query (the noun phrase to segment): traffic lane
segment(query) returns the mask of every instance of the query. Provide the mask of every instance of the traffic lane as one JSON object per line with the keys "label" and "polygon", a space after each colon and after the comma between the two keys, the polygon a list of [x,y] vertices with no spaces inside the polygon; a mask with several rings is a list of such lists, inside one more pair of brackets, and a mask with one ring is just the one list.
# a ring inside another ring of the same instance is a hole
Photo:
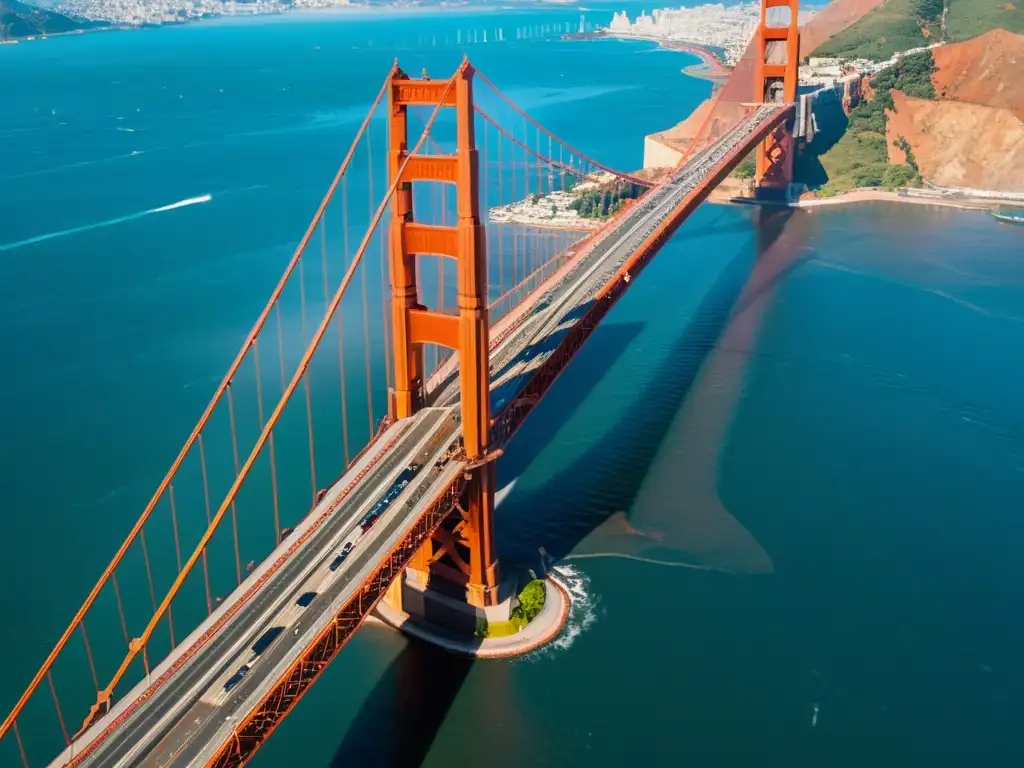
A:
{"label": "traffic lane", "polygon": [[[635,225],[643,216],[631,215],[582,256],[578,262],[566,274],[529,308],[519,328],[514,331],[495,349],[491,351],[489,366],[492,388],[510,359],[516,355],[524,346],[524,340],[532,329],[528,327],[539,316],[550,311],[552,305],[558,302],[566,292],[570,290],[589,266],[600,260],[606,255],[611,243],[618,234]],[[458,403],[459,395],[457,374],[453,374],[452,380],[443,386],[441,393],[436,397],[435,402],[440,406],[450,406]]]}
{"label": "traffic lane", "polygon": [[546,322],[533,328],[532,338],[522,338],[509,355],[511,359],[503,364],[501,380],[495,382],[492,389],[493,408],[497,409],[516,396],[525,384],[520,382],[550,357],[554,349],[572,327],[567,324],[574,314],[587,310],[593,304],[594,296],[621,267],[641,242],[648,236],[647,229],[654,230],[686,195],[680,193],[664,196],[656,209],[645,214],[612,245],[606,249],[601,259],[585,277],[567,291],[560,305]]}
{"label": "traffic lane", "polygon": [[[321,594],[315,599],[311,606],[319,604],[321,611],[304,614],[290,631],[284,633],[265,653],[268,657],[238,684],[229,698],[222,704],[216,717],[210,718],[201,726],[186,748],[169,763],[165,761],[159,765],[188,766],[209,758],[221,746],[216,734],[228,721],[246,713],[240,711],[251,696],[267,689],[276,679],[270,679],[279,665],[291,656],[297,657],[304,649],[306,635],[313,629],[322,630],[334,616],[327,609],[349,589],[354,594],[353,584],[357,589],[381,559],[383,547],[376,546],[380,542],[388,542],[395,534],[408,530],[412,522],[420,513],[419,507],[433,484],[444,470],[435,470],[434,463],[457,441],[453,439],[425,458],[423,479],[405,499],[396,514],[384,519],[373,528],[376,532],[366,548],[360,547],[349,568]],[[294,634],[295,627],[299,629],[298,635]]]}
{"label": "traffic lane", "polygon": [[[312,558],[322,553],[317,544],[334,535],[374,498],[374,493],[383,481],[397,473],[410,448],[431,432],[445,414],[428,415],[406,432],[401,441],[350,493],[339,509],[317,530],[303,548],[294,554],[259,592],[191,663],[169,680],[120,728],[112,734],[88,759],[85,765],[107,765],[143,740],[174,707],[193,701],[200,695],[188,696],[189,690],[207,673],[220,664],[217,675],[232,661],[214,652],[219,648],[222,652],[253,632],[251,620],[281,595]],[[148,740],[158,739],[160,734],[153,734]],[[173,727],[173,721],[163,728]]]}
{"label": "traffic lane", "polygon": [[[282,562],[268,564],[266,560],[229,595],[226,601],[207,617],[154,668],[150,677],[141,681],[121,696],[111,709],[88,728],[82,738],[77,739],[50,762],[51,766],[62,766],[86,752],[90,754],[94,746],[105,742],[115,729],[135,718],[139,712],[149,705],[153,693],[191,664],[193,655],[189,650],[213,641],[213,637],[237,619],[238,606],[252,598],[256,590],[262,587],[264,577],[273,578],[272,573],[281,567],[285,561],[310,543],[307,538],[295,545],[286,538],[282,545],[271,554]],[[292,538],[308,537],[315,538],[318,528],[325,522],[328,511],[337,505],[349,483],[363,471],[369,471],[384,456],[381,446],[398,439],[416,423],[411,419],[408,424],[396,424],[386,430],[378,439],[385,439],[376,452],[361,456],[346,472],[344,478],[349,482],[339,489],[339,482],[334,483],[328,501],[314,507],[298,526],[302,533]],[[156,680],[155,686],[146,680]]]}
{"label": "traffic lane", "polygon": [[[697,153],[675,174],[670,182],[646,195],[634,209],[634,214],[627,217],[588,251],[570,271],[531,306],[520,329],[513,331],[491,355],[489,371],[492,382],[492,402],[502,401],[503,395],[494,396],[498,389],[507,390],[509,367],[531,345],[530,336],[538,337],[536,328],[527,329],[532,319],[562,303],[564,298],[580,280],[588,279],[587,268],[603,261],[621,251],[624,239],[631,238],[627,244],[639,245],[668,215],[679,202],[702,181],[720,156],[728,152],[745,129],[747,136],[753,128],[747,129],[746,123],[739,123],[717,143]],[[440,404],[452,405],[458,402],[458,383],[455,377],[442,391],[436,402]],[[629,251],[615,266],[616,271],[633,251]],[[645,231],[637,238],[637,231],[646,224]],[[611,277],[609,272],[603,282]],[[582,303],[577,302],[573,309]]]}
{"label": "traffic lane", "polygon": [[[213,705],[200,699],[177,722],[164,738],[150,748],[150,752],[135,763],[142,766],[167,765],[178,751],[195,740],[212,718],[217,722],[217,718],[229,700]],[[418,461],[424,464],[429,460],[436,457],[440,445],[448,446],[454,438],[456,424],[452,414],[442,414],[440,425],[424,446],[415,455],[406,455],[406,463]],[[266,677],[273,669],[269,648],[243,680],[255,681]],[[293,602],[289,599],[260,628],[261,633],[266,626],[275,626],[281,623],[282,612],[288,610]],[[307,579],[292,585],[291,598],[308,588]],[[352,558],[338,577],[351,576],[352,564],[358,562],[360,558]],[[218,676],[200,693],[200,698],[214,687]],[[288,629],[287,636],[295,638],[291,633],[301,624],[297,622]],[[365,553],[360,539],[357,551]],[[358,526],[354,520],[348,535]],[[368,543],[375,541],[372,535],[364,540]],[[238,661],[240,654],[236,654],[230,665]],[[240,692],[247,689],[239,683]],[[241,652],[247,651],[248,644]]]}

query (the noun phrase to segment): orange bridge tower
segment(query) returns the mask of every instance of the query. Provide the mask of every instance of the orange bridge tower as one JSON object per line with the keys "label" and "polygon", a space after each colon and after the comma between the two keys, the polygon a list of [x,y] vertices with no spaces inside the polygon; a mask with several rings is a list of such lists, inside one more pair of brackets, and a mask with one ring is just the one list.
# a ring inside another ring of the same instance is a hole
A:
{"label": "orange bridge tower", "polygon": [[[792,104],[797,101],[799,52],[798,0],[761,0],[760,22],[755,43],[755,88],[754,101],[758,103],[783,103]],[[766,138],[756,151],[756,180],[758,187],[786,190],[793,179],[793,156],[795,148],[792,121],[787,121]]]}
{"label": "orange bridge tower", "polygon": [[[487,452],[490,433],[489,350],[486,238],[479,211],[478,159],[474,133],[473,68],[465,59],[454,77],[454,85],[442,79],[411,79],[397,67],[391,79],[389,106],[389,178],[393,184],[408,153],[408,107],[416,105],[454,107],[457,139],[455,155],[413,155],[406,165],[391,202],[390,262],[395,385],[389,410],[394,418],[410,417],[424,405],[424,344],[437,344],[458,352],[463,446],[471,467],[468,487],[462,501],[452,516],[416,554],[407,573],[409,581],[425,589],[431,574],[443,576],[445,582],[465,588],[465,601],[481,610],[498,604],[498,568],[494,539],[494,465]],[[417,255],[428,254],[452,259],[457,263],[458,314],[442,313],[420,304],[417,276]],[[413,185],[416,181],[456,185],[457,222],[454,227],[416,222],[413,209]],[[389,599],[400,604],[402,585],[399,578]]]}

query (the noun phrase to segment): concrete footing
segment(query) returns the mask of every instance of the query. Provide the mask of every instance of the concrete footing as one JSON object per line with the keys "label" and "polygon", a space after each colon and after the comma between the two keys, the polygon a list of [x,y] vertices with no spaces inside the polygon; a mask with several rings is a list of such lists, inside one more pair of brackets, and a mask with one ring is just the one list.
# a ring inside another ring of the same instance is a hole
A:
{"label": "concrete footing", "polygon": [[491,623],[507,621],[517,601],[515,597],[507,597],[496,606],[477,608],[435,589],[425,587],[403,576],[392,585],[386,599],[379,603],[373,615],[380,621],[407,634],[456,652],[483,658],[499,658],[519,655],[540,647],[556,637],[564,626],[569,614],[570,598],[567,590],[550,576],[545,578],[546,594],[544,608],[522,631],[506,637],[484,638],[474,636],[481,619]]}

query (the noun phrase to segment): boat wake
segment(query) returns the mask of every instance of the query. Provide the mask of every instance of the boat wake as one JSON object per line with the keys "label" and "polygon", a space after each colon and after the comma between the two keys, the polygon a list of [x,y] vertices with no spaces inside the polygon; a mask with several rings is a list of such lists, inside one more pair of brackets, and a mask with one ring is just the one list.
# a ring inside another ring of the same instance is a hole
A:
{"label": "boat wake", "polygon": [[49,233],[6,244],[0,244],[0,252],[7,251],[44,242],[55,239],[74,235],[139,219],[154,214],[161,213],[189,206],[206,203],[212,201],[212,195],[206,194],[200,196],[185,199],[163,206],[103,221]]}
{"label": "boat wake", "polygon": [[565,590],[569,594],[570,600],[569,616],[561,633],[551,642],[525,656],[524,660],[540,660],[569,649],[580,635],[597,621],[600,598],[592,593],[590,577],[576,566],[562,563],[551,568],[550,574]]}

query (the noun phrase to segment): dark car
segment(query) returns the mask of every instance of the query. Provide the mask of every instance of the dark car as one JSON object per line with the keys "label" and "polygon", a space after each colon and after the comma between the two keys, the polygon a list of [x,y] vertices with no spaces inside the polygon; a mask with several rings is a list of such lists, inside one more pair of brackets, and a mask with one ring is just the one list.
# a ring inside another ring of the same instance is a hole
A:
{"label": "dark car", "polygon": [[238,671],[227,680],[224,686],[224,691],[229,691],[243,679],[250,669],[249,665],[243,665]]}

